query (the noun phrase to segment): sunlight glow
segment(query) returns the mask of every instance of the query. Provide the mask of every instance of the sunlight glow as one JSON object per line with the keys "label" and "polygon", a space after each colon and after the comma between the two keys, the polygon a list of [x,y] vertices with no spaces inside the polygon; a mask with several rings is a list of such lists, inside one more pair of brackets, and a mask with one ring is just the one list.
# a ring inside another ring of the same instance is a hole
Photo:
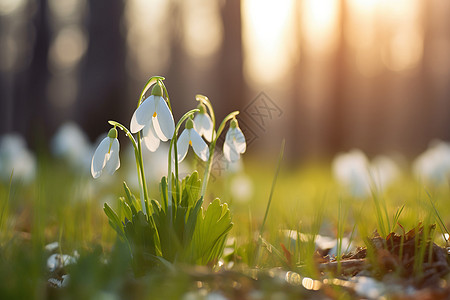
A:
{"label": "sunlight glow", "polygon": [[423,49],[423,29],[420,22],[420,14],[422,1],[418,0],[398,0],[394,1],[384,0],[381,3],[385,27],[385,32],[388,36],[381,53],[383,61],[387,68],[393,71],[399,71],[411,69],[417,66],[422,59]]}
{"label": "sunlight glow", "polygon": [[127,30],[126,38],[127,40],[127,68],[131,76],[139,79],[147,77],[150,69],[154,75],[161,73],[167,68],[169,63],[170,51],[170,26],[166,25],[168,21],[169,7],[169,1],[155,0],[131,0],[125,2],[125,22]]}
{"label": "sunlight glow", "polygon": [[69,26],[59,31],[59,32],[54,40],[51,45],[49,52],[49,61],[52,71],[58,71],[69,70],[75,67],[83,56],[87,48],[87,44],[86,37],[82,30],[77,26]]}
{"label": "sunlight glow", "polygon": [[0,3],[0,15],[8,15],[13,14],[17,12],[23,8],[27,3],[27,1],[25,0],[1,0]]}
{"label": "sunlight glow", "polygon": [[280,0],[275,3],[269,0],[244,0],[241,5],[242,11],[244,58],[244,73],[252,82],[269,82],[281,78],[288,70],[292,63],[293,55],[297,47],[297,41],[293,39],[292,26],[295,14],[294,8],[294,0]]}
{"label": "sunlight glow", "polygon": [[306,43],[306,50],[310,53],[319,56],[330,54],[335,49],[337,42],[338,33],[336,29],[338,28],[338,1],[332,0],[305,0],[303,3],[302,16],[304,32],[304,39]]}
{"label": "sunlight glow", "polygon": [[183,30],[184,44],[188,53],[193,56],[202,58],[203,57],[209,56],[217,52],[221,46],[223,35],[223,29],[220,20],[220,9],[218,1],[204,0],[189,0],[181,2],[184,4],[182,11],[184,15],[183,18],[184,23]]}

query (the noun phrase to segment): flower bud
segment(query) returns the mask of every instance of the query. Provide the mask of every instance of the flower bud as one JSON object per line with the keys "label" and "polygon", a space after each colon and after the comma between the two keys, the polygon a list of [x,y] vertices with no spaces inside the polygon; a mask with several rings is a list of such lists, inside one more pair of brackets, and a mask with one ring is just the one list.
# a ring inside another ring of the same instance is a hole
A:
{"label": "flower bud", "polygon": [[185,129],[192,129],[194,127],[194,123],[192,119],[190,118],[188,118],[185,124]]}
{"label": "flower bud", "polygon": [[161,85],[158,83],[156,83],[153,87],[151,93],[151,95],[160,96],[164,95],[163,94],[163,91]]}
{"label": "flower bud", "polygon": [[237,119],[233,118],[230,123],[230,128],[234,128],[238,127],[238,123]]}
{"label": "flower bud", "polygon": [[115,127],[113,128],[111,128],[108,133],[108,137],[111,138],[117,138],[118,134],[118,133]]}

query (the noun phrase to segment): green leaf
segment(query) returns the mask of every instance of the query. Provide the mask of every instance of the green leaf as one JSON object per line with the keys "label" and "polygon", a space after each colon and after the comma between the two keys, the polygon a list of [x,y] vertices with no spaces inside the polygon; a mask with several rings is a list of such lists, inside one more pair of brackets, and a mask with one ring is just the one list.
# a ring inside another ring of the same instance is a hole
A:
{"label": "green leaf", "polygon": [[110,208],[110,207],[106,202],[104,205],[104,211],[108,218],[109,222],[109,223],[114,230],[118,233],[121,238],[125,238],[125,236],[123,226],[118,216],[114,211],[114,210]]}
{"label": "green leaf", "polygon": [[152,257],[156,256],[157,250],[156,251],[157,246],[155,245],[156,237],[155,238],[156,231],[154,227],[148,222],[146,216],[140,210],[133,218],[125,223],[124,230],[125,234],[130,245],[133,257],[133,266],[136,274],[140,275],[156,264]]}
{"label": "green leaf", "polygon": [[188,262],[204,265],[217,261],[222,254],[228,232],[230,231],[233,225],[227,204],[221,204],[220,199],[215,199],[202,214],[198,214],[197,221],[192,240],[186,250],[186,258]]}
{"label": "green leaf", "polygon": [[187,207],[189,207],[194,206],[197,201],[200,197],[201,187],[201,181],[199,178],[198,172],[194,171],[190,176],[187,176],[183,179],[182,184],[182,200],[181,205]]}
{"label": "green leaf", "polygon": [[119,200],[119,205],[122,212],[122,215],[129,220],[131,220],[134,214],[135,214],[130,207],[126,202],[124,198],[122,197],[120,197]]}

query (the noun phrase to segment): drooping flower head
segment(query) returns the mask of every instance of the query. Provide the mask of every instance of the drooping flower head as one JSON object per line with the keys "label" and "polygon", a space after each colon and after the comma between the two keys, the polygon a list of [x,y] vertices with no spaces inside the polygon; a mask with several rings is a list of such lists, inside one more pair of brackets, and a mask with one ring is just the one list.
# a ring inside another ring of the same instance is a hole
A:
{"label": "drooping flower head", "polygon": [[16,134],[8,134],[6,135],[0,136],[0,181],[7,182],[11,179],[11,175],[15,178],[22,180],[27,184],[35,179],[36,171],[36,156],[29,150],[27,148],[25,139],[21,136]]}
{"label": "drooping flower head", "polygon": [[194,128],[194,123],[192,119],[188,118],[185,124],[185,128],[178,139],[177,143],[178,155],[178,161],[181,162],[185,157],[187,153],[190,144],[197,156],[204,161],[207,161],[209,157],[209,148],[205,142]]}
{"label": "drooping flower head", "polygon": [[242,132],[238,125],[238,121],[235,118],[230,121],[230,127],[226,135],[225,140],[223,147],[223,152],[226,159],[230,162],[234,162],[240,159],[240,155],[246,151],[246,144],[245,137]]}
{"label": "drooping flower head", "polygon": [[107,137],[102,140],[96,150],[92,159],[91,168],[91,173],[93,178],[97,178],[101,175],[103,170],[112,175],[120,166],[119,151],[120,146],[117,137],[118,134],[116,129],[112,128],[108,133]]}
{"label": "drooping flower head", "polygon": [[141,103],[132,116],[130,127],[132,133],[136,133],[141,130],[143,130],[143,139],[144,143],[149,150],[153,152],[159,147],[160,141],[166,141],[172,138],[175,129],[174,118],[163,96],[163,91],[161,86],[158,82],[152,89],[150,96]]}
{"label": "drooping flower head", "polygon": [[210,116],[206,113],[206,108],[204,104],[200,103],[197,108],[200,110],[198,114],[193,118],[194,126],[195,130],[197,131],[199,135],[204,137],[210,143],[213,137],[213,123]]}

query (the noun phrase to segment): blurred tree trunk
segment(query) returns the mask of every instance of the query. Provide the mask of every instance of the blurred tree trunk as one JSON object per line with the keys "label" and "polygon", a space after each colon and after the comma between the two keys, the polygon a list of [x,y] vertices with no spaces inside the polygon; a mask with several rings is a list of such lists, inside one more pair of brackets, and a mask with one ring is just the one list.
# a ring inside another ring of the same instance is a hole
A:
{"label": "blurred tree trunk", "polygon": [[[169,46],[170,52],[169,67],[168,69],[165,83],[167,87],[171,101],[175,120],[179,119],[188,109],[192,109],[192,105],[188,104],[186,100],[186,92],[188,88],[188,84],[189,72],[186,68],[186,63],[187,57],[182,44],[183,38],[182,28],[184,20],[181,10],[182,2],[175,0],[171,0],[169,11],[170,20],[169,24],[170,28],[170,48]],[[174,100],[178,103],[175,105]]]}
{"label": "blurred tree trunk", "polygon": [[48,16],[47,0],[39,0],[36,7],[36,11],[34,21],[34,26],[36,30],[36,34],[32,60],[28,68],[23,74],[23,79],[20,75],[13,80],[14,88],[13,96],[14,104],[13,130],[25,135],[31,143],[36,144],[40,134],[44,134],[52,117],[49,113],[48,107],[46,99],[47,87],[49,79],[48,60],[48,53],[50,41],[50,36]]}
{"label": "blurred tree trunk", "polygon": [[108,130],[107,120],[112,118],[127,125],[130,119],[125,117],[124,111],[127,107],[126,102],[126,82],[125,57],[126,53],[125,42],[122,32],[122,20],[124,9],[124,2],[120,0],[111,0],[107,1],[89,1],[89,16],[87,21],[88,43],[88,47],[80,73],[80,91],[76,108],[76,118],[91,135],[95,139],[99,134]]}
{"label": "blurred tree trunk", "polygon": [[344,32],[347,15],[347,5],[346,0],[339,0],[338,11],[338,18],[339,22],[338,27],[338,44],[335,52],[334,63],[331,67],[334,74],[331,83],[332,85],[330,91],[329,100],[330,106],[328,112],[328,117],[326,122],[328,122],[326,137],[327,145],[326,154],[331,155],[342,150],[345,145],[345,115],[347,103],[345,92],[347,87],[346,85],[347,51]]}
{"label": "blurred tree trunk", "polygon": [[242,32],[241,13],[241,4],[239,0],[229,0],[224,1],[221,13],[224,31],[223,42],[217,65],[218,98],[216,104],[217,115],[216,117],[219,123],[231,110],[238,110],[243,108],[245,102],[244,95],[244,88],[245,86],[243,74]]}
{"label": "blurred tree trunk", "polygon": [[[289,146],[287,149],[286,153],[289,160],[295,163],[301,160],[304,154],[310,154],[309,152],[311,147],[310,143],[305,143],[309,138],[311,128],[310,127],[311,121],[308,117],[308,109],[305,103],[303,74],[305,74],[305,68],[302,59],[303,47],[304,43],[302,40],[302,27],[301,23],[302,19],[302,1],[296,1],[294,4],[295,16],[296,14],[294,28],[297,38],[299,52],[296,65],[294,66],[290,75],[290,89],[291,93],[290,110],[288,114],[290,118],[289,125]],[[292,164],[294,167],[296,164]]]}

